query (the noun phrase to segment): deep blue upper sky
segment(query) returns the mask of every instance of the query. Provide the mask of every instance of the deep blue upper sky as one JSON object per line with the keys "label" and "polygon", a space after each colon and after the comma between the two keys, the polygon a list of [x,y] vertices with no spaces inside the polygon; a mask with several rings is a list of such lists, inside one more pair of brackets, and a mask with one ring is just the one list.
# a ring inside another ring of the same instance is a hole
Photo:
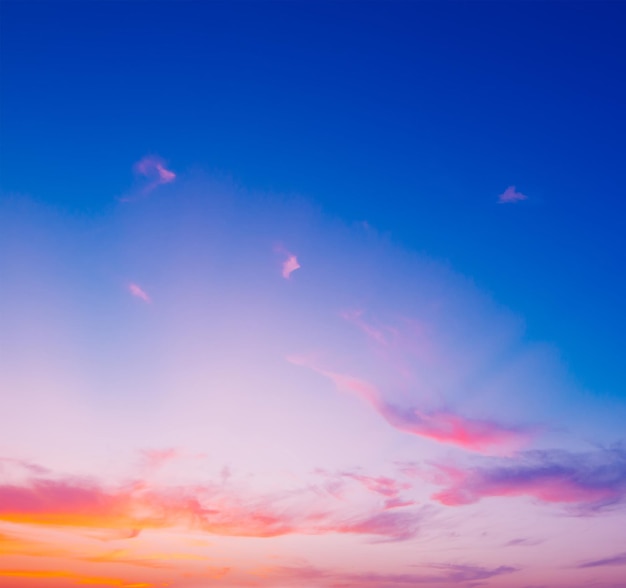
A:
{"label": "deep blue upper sky", "polygon": [[[405,246],[446,261],[526,319],[530,338],[555,342],[574,375],[597,394],[626,394],[623,353],[626,348],[626,239],[624,230],[626,149],[626,3],[464,2],[369,3],[241,2],[1,2],[0,190],[24,193],[76,213],[96,215],[110,207],[129,183],[131,164],[149,152],[163,156],[177,172],[198,164],[232,176],[247,187],[305,194],[346,221],[367,220]],[[529,196],[529,201],[500,207],[495,198],[510,184]]]}

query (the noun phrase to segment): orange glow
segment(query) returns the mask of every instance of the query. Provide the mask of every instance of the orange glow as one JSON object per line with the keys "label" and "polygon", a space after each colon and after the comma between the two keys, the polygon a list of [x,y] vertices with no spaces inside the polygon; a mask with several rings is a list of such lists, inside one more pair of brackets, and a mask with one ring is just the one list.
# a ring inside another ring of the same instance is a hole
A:
{"label": "orange glow", "polygon": [[77,585],[86,584],[108,586],[127,588],[152,588],[155,584],[129,582],[116,578],[83,576],[69,572],[59,571],[40,570],[36,571],[32,570],[0,570],[0,577],[8,577],[28,579],[39,579],[44,580],[51,579],[64,579],[72,581]]}

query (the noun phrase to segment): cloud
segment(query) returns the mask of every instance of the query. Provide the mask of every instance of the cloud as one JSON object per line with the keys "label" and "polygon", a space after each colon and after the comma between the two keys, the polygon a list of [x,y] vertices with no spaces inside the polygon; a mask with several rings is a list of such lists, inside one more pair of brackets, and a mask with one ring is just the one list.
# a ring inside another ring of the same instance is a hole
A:
{"label": "cloud", "polygon": [[353,573],[322,569],[309,566],[292,567],[286,566],[269,571],[274,578],[287,578],[294,582],[309,580],[319,580],[334,588],[345,588],[411,586],[425,584],[454,584],[483,581],[495,577],[509,574],[519,571],[519,568],[511,566],[500,566],[492,568],[466,564],[441,563],[419,566],[433,572],[430,573],[383,573],[367,572]]}
{"label": "cloud", "polygon": [[287,360],[294,364],[308,367],[332,380],[338,389],[352,393],[372,407],[392,426],[400,431],[429,439],[441,443],[454,445],[470,451],[486,453],[493,451],[500,452],[518,447],[529,440],[532,435],[531,431],[522,428],[508,427],[489,420],[466,418],[451,411],[424,411],[414,407],[404,408],[385,401],[379,391],[374,385],[349,375],[333,372],[319,368],[314,362],[305,357],[289,356]]}
{"label": "cloud", "polygon": [[499,195],[498,199],[498,203],[503,204],[520,202],[528,199],[528,197],[524,194],[515,190],[515,186],[509,186],[503,193]]}
{"label": "cloud", "polygon": [[150,183],[144,189],[144,193],[151,191],[159,185],[172,182],[176,179],[176,175],[173,171],[169,170],[165,167],[165,163],[161,158],[154,156],[147,156],[138,161],[134,166],[134,170],[136,174],[145,177]]}
{"label": "cloud", "polygon": [[138,184],[130,195],[119,198],[120,202],[133,202],[147,196],[159,186],[173,182],[177,176],[173,171],[167,168],[164,160],[156,156],[146,156],[134,164],[133,171],[138,180]]}
{"label": "cloud", "polygon": [[298,261],[296,256],[290,253],[287,258],[282,265],[282,275],[285,279],[289,279],[291,274],[293,272],[301,267]]}
{"label": "cloud", "polygon": [[584,454],[578,454],[555,450],[545,451],[528,451],[511,458],[503,458],[493,465],[466,469],[437,465],[438,473],[430,480],[445,486],[445,489],[433,495],[434,499],[443,504],[453,506],[471,504],[488,497],[528,496],[545,503],[555,503],[577,505],[580,514],[589,514],[623,501],[626,496],[626,452],[619,447],[613,449]]}
{"label": "cloud", "polygon": [[157,469],[181,456],[181,452],[175,448],[169,448],[160,450],[154,449],[148,449],[141,451],[141,456],[144,467],[148,470],[153,470]]}
{"label": "cloud", "polygon": [[24,481],[0,484],[0,521],[21,524],[84,528],[92,530],[120,532],[105,536],[106,540],[135,538],[143,528],[158,529],[180,527],[191,528],[215,535],[264,538],[292,534],[329,534],[334,533],[378,536],[384,540],[399,541],[415,536],[422,512],[387,513],[383,506],[362,506],[363,514],[355,513],[355,507],[348,502],[337,511],[337,502],[320,504],[308,488],[286,494],[257,494],[225,487],[221,483],[172,487],[155,485],[143,480],[106,487],[94,479],[58,477],[52,478],[33,477]]}
{"label": "cloud", "polygon": [[406,483],[400,482],[392,478],[381,476],[376,477],[353,473],[346,472],[341,474],[341,476],[353,479],[361,483],[364,487],[373,492],[389,498],[396,497],[403,490],[408,489],[412,486]]}
{"label": "cloud", "polygon": [[380,512],[367,517],[348,521],[338,524],[335,530],[340,533],[352,533],[379,536],[385,541],[402,541],[410,539],[417,535],[422,517],[420,513],[404,511],[402,512]]}
{"label": "cloud", "polygon": [[534,546],[543,543],[543,540],[539,539],[523,538],[515,538],[503,544],[505,547],[516,546]]}
{"label": "cloud", "polygon": [[289,279],[292,273],[301,267],[296,255],[286,249],[281,243],[274,245],[274,252],[282,257],[284,259],[281,263],[281,274],[284,279]]}
{"label": "cloud", "polygon": [[401,492],[413,488],[410,483],[404,482],[385,476],[370,476],[358,473],[350,472],[342,472],[335,474],[329,474],[321,469],[316,472],[327,477],[324,488],[330,495],[340,499],[344,496],[345,484],[345,480],[352,480],[359,483],[361,486],[371,493],[385,498],[383,502],[383,509],[386,510],[411,506],[417,503],[413,500],[399,497]]}
{"label": "cloud", "polygon": [[389,339],[390,335],[397,335],[397,331],[393,329],[387,328],[387,334],[381,329],[375,327],[365,320],[363,319],[364,311],[352,309],[340,313],[341,317],[358,328],[369,338],[379,344],[386,347],[390,344]]}
{"label": "cloud", "polygon": [[38,464],[25,460],[18,459],[12,458],[0,458],[0,470],[4,466],[14,467],[15,466],[23,468],[33,474],[40,475],[45,474],[50,471]]}
{"label": "cloud", "polygon": [[151,298],[141,287],[134,283],[129,283],[128,288],[129,292],[134,296],[148,303],[151,303]]}
{"label": "cloud", "polygon": [[626,565],[626,552],[615,555],[602,559],[586,562],[581,564],[576,567],[580,568],[591,568],[607,566],[617,566]]}

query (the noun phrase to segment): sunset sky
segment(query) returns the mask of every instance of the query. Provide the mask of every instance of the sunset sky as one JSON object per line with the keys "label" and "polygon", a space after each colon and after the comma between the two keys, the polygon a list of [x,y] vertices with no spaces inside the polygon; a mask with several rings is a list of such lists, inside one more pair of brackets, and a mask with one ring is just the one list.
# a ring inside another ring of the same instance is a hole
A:
{"label": "sunset sky", "polygon": [[626,4],[617,2],[16,2],[0,2],[0,588],[120,587],[439,588],[613,588],[626,587],[626,234],[624,230],[626,145]]}

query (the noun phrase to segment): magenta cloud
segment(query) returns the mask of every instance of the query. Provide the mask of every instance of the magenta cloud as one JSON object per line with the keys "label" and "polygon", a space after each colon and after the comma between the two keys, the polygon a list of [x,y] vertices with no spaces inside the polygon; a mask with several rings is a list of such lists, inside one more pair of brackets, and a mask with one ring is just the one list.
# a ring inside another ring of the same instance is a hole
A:
{"label": "magenta cloud", "polygon": [[377,387],[367,382],[351,376],[322,369],[309,359],[292,356],[287,359],[292,363],[308,367],[332,380],[338,389],[353,394],[376,410],[391,426],[400,431],[432,440],[441,443],[455,445],[464,449],[481,453],[503,453],[520,447],[531,439],[532,431],[522,428],[503,425],[490,420],[467,418],[448,410],[426,411],[413,407],[400,407],[384,400]]}
{"label": "magenta cloud", "polygon": [[445,488],[434,494],[433,499],[445,505],[454,506],[471,504],[490,497],[508,497],[527,496],[545,503],[557,503],[579,507],[576,512],[589,514],[623,502],[626,497],[626,452],[620,448],[585,454],[577,454],[564,451],[548,450],[528,451],[510,458],[503,458],[490,465],[464,469],[440,464],[436,466],[437,472],[431,479]]}
{"label": "magenta cloud", "polygon": [[503,193],[499,195],[498,200],[500,204],[514,203],[523,201],[529,199],[526,195],[520,192],[516,191],[515,186],[509,186]]}

